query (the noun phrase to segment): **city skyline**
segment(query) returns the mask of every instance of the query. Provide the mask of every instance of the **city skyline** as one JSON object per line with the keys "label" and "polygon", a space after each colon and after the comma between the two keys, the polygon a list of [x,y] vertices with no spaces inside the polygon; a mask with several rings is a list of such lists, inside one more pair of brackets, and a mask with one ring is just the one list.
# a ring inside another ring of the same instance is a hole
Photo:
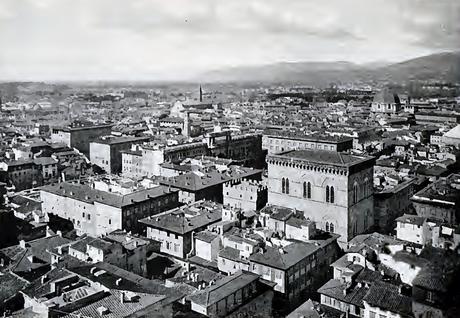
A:
{"label": "city skyline", "polygon": [[186,80],[210,71],[236,66],[252,66],[283,62],[322,61],[349,61],[354,63],[395,62],[443,51],[455,51],[460,49],[460,28],[456,22],[460,19],[460,3],[452,0],[440,1],[370,1],[356,0],[345,3],[341,1],[291,1],[289,7],[279,1],[233,1],[229,3],[221,1],[135,1],[131,2],[98,0],[60,1],[53,0],[17,1],[8,0],[0,2],[0,36],[4,44],[0,53],[0,80]]}

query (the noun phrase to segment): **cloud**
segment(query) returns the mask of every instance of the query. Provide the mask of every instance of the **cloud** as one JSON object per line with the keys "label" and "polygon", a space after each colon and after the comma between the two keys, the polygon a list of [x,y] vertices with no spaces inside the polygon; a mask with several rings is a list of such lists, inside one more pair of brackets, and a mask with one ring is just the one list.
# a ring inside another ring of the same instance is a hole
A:
{"label": "cloud", "polygon": [[460,48],[460,1],[456,0],[310,0],[193,0],[1,0],[0,5],[0,37],[5,44],[0,51],[0,75],[6,78],[78,79],[83,78],[146,79],[182,79],[200,72],[227,66],[264,64],[281,61],[320,60],[349,60],[355,62],[368,62],[376,60],[400,60],[444,50]]}

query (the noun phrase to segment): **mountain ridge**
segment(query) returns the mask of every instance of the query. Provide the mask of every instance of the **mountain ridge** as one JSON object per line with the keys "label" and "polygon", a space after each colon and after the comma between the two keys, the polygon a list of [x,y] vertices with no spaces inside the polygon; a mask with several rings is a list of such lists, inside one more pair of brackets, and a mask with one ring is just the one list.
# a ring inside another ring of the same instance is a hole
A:
{"label": "mountain ridge", "polygon": [[432,79],[450,82],[460,82],[460,51],[451,51],[432,54],[394,63],[379,62],[364,64],[356,64],[348,61],[328,62],[317,62],[313,61],[299,62],[283,62],[254,66],[237,66],[203,73],[196,79],[205,82],[242,82],[283,83],[289,82],[307,84],[327,84],[334,82],[366,81],[370,82],[377,81],[406,82],[412,80],[428,80]]}

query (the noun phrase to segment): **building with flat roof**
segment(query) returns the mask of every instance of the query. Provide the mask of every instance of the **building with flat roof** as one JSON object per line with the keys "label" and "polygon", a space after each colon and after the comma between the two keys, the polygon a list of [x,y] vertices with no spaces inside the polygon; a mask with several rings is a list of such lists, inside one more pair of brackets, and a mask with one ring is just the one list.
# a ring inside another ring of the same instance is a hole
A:
{"label": "building with flat roof", "polygon": [[319,150],[294,150],[267,157],[268,171],[268,204],[280,206],[303,211],[305,217],[315,222],[320,229],[340,235],[339,242],[347,242],[356,235],[367,230],[373,225],[374,219],[373,185],[373,168],[376,160],[372,157],[352,155],[347,153]]}
{"label": "building with flat roof", "polygon": [[167,187],[161,186],[147,189],[143,189],[126,194],[120,194],[98,190],[90,186],[85,184],[63,182],[53,185],[44,186],[40,190],[40,194],[42,202],[42,211],[46,213],[55,215],[72,222],[78,234],[86,234],[97,237],[104,235],[118,229],[124,229],[137,232],[139,231],[138,219],[159,213],[172,208],[178,206],[178,191]]}
{"label": "building with flat roof", "polygon": [[413,195],[411,199],[416,212],[419,216],[435,218],[449,224],[458,224],[460,220],[460,174],[452,174],[447,177],[442,178],[429,185]]}
{"label": "building with flat roof", "polygon": [[102,137],[90,143],[90,161],[103,169],[108,173],[116,174],[122,172],[122,151],[131,149],[131,145],[138,143],[144,142],[149,140],[149,137],[141,137],[124,136],[120,137]]}
{"label": "building with flat roof", "polygon": [[103,136],[111,134],[112,124],[102,124],[104,125],[80,126],[73,126],[65,127],[61,128],[57,127],[52,128],[51,141],[58,143],[63,143],[69,147],[77,149],[89,158],[90,152],[90,143],[94,141]]}
{"label": "building with flat roof", "polygon": [[336,151],[344,151],[353,148],[353,138],[342,136],[335,136],[324,134],[309,134],[311,135],[296,133],[283,132],[269,132],[262,137],[262,148],[268,150],[268,154],[272,154],[284,152],[290,150],[312,149]]}

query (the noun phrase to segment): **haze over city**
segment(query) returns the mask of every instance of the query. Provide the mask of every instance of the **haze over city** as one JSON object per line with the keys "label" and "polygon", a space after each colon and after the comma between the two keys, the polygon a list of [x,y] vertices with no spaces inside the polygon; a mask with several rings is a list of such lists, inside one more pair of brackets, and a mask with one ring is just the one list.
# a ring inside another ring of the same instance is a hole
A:
{"label": "haze over city", "polygon": [[460,2],[455,0],[432,1],[428,0],[395,0],[309,1],[295,0],[290,2],[270,0],[259,1],[171,0],[132,0],[1,0],[0,5],[0,38],[2,42],[0,53],[0,80],[181,80],[195,78],[205,72],[236,66],[261,65],[279,62],[320,61],[349,61],[354,63],[395,62],[443,51],[459,50],[460,41]]}

